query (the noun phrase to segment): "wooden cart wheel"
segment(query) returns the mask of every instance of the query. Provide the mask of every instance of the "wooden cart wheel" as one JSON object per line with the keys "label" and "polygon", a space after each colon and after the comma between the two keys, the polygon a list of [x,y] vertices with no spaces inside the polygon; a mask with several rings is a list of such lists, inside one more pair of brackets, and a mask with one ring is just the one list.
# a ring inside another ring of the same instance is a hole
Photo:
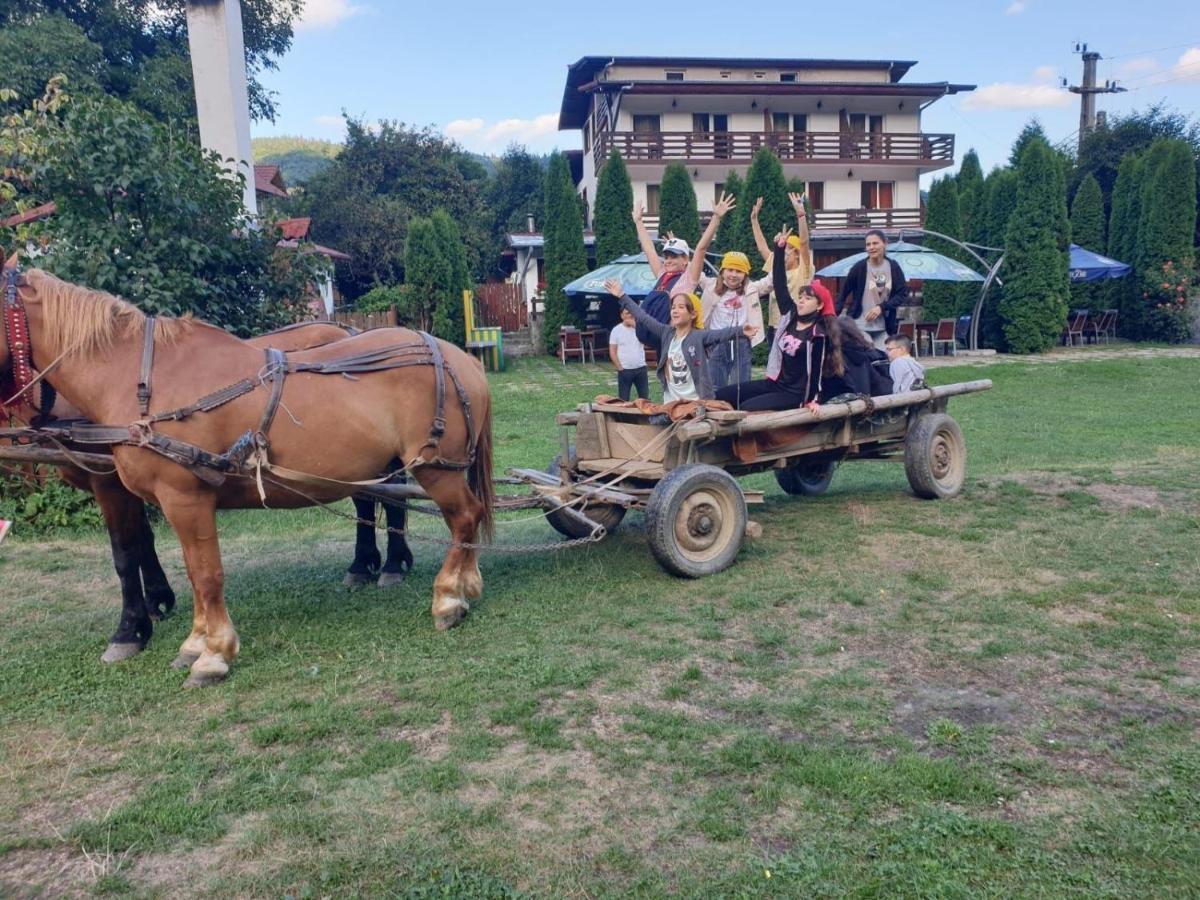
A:
{"label": "wooden cart wheel", "polygon": [[904,458],[906,474],[913,492],[919,497],[926,499],[943,499],[955,496],[962,490],[966,471],[966,447],[960,428],[952,418],[944,413],[919,415],[906,434]]}
{"label": "wooden cart wheel", "polygon": [[745,534],[747,515],[745,500],[738,482],[721,468],[704,464],[689,464],[672,470],[656,485],[648,501],[646,512],[646,529],[652,553],[665,570],[679,576],[693,578],[713,574],[727,568],[737,556]]}
{"label": "wooden cart wheel", "polygon": [[786,468],[773,470],[778,485],[788,494],[795,496],[819,496],[827,490],[838,465],[837,461],[806,462],[802,459]]}
{"label": "wooden cart wheel", "polygon": [[[589,519],[603,525],[607,532],[611,533],[618,527],[626,512],[624,507],[612,504],[593,503],[577,509]],[[582,524],[556,511],[546,511],[545,516],[550,525],[561,534],[572,539],[587,537],[591,532],[583,529]],[[549,473],[557,477],[561,476],[561,453],[555,456],[547,469]],[[571,449],[569,459],[569,467],[574,470],[576,462],[575,450]]]}

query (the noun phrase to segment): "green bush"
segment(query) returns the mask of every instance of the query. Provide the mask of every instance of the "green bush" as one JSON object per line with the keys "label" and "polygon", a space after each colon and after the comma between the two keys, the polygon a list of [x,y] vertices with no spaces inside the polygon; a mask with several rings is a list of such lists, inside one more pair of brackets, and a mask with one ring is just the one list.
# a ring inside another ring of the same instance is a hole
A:
{"label": "green bush", "polygon": [[0,518],[13,520],[22,533],[46,534],[58,531],[101,527],[103,523],[98,507],[90,494],[74,489],[53,474],[42,480],[19,474],[6,472],[0,475]]}
{"label": "green bush", "polygon": [[364,313],[385,312],[393,308],[399,309],[405,301],[406,292],[404,286],[396,285],[378,285],[357,299],[354,304],[356,310]]}

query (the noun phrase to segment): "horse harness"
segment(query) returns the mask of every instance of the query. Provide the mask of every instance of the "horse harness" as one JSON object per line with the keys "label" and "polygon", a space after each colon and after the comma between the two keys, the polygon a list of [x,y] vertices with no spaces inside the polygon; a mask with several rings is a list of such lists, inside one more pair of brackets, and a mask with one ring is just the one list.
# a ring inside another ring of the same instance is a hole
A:
{"label": "horse harness", "polygon": [[[2,305],[3,328],[11,360],[11,374],[0,376],[0,409],[25,405],[33,407],[36,414],[32,422],[35,427],[47,420],[57,394],[53,387],[43,379],[39,381],[32,364],[32,354],[26,310],[17,293],[20,282],[20,272],[15,266],[4,270],[4,291]],[[25,396],[35,382],[39,384],[40,390],[39,402],[35,403]]]}
{"label": "horse harness", "polygon": [[[80,420],[40,423],[39,431],[48,436],[81,444],[130,445],[150,449],[186,468],[203,481],[216,487],[224,482],[227,474],[244,474],[248,466],[253,466],[262,493],[261,470],[268,467],[269,432],[281,402],[287,374],[300,373],[355,375],[418,365],[431,365],[435,372],[435,411],[427,441],[413,459],[404,463],[406,471],[421,466],[461,470],[475,464],[478,436],[470,400],[453,367],[446,362],[435,337],[420,331],[421,343],[396,344],[322,362],[297,362],[289,360],[286,352],[272,348],[264,349],[265,365],[255,377],[242,379],[176,409],[151,414],[155,316],[145,317],[144,335],[137,389],[139,419],[129,426],[103,425]],[[227,451],[217,454],[152,429],[159,422],[181,421],[197,413],[209,412],[255,390],[261,383],[271,390],[257,427],[241,435]],[[26,312],[16,293],[16,269],[7,270],[3,306],[5,334],[12,359],[12,383],[18,397],[34,383]],[[439,446],[447,425],[445,413],[447,374],[455,389],[468,433],[466,460],[450,460],[440,455]],[[45,420],[53,402],[53,389],[45,381],[39,419]],[[289,477],[307,478],[328,483],[334,480],[291,472]],[[7,378],[0,388],[8,395]]]}

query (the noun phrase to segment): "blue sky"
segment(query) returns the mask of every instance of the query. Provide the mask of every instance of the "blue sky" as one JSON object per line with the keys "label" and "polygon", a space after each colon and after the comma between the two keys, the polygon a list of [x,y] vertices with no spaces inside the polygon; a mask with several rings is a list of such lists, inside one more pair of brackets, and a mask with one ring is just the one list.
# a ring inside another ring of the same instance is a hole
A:
{"label": "blue sky", "polygon": [[1103,54],[1098,77],[1122,81],[1129,93],[1099,96],[1097,108],[1117,113],[1163,101],[1190,115],[1200,109],[1200,14],[1194,0],[1148,0],[1137,4],[1056,0],[912,0],[908,4],[701,2],[679,4],[617,1],[588,5],[545,2],[502,4],[460,0],[454,4],[384,0],[309,0],[290,52],[263,81],[278,95],[278,122],[255,124],[254,135],[291,134],[340,140],[342,110],[374,120],[384,118],[438,127],[473,151],[500,153],[514,139],[537,151],[579,147],[578,133],[555,130],[567,65],[585,55],[672,55],[918,59],[907,80],[979,84],[978,92],[941,99],[923,114],[924,131],[956,133],[960,155],[975,146],[985,169],[1003,162],[1022,123],[1037,115],[1054,141],[1071,138],[1078,126],[1078,97],[1057,88],[1059,75],[1079,83],[1082,66],[1073,44],[1081,39]]}

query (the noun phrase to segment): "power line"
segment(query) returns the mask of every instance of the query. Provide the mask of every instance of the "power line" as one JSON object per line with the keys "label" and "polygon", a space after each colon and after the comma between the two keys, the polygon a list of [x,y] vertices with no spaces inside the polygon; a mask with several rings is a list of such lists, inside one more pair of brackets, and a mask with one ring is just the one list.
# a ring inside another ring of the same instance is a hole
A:
{"label": "power line", "polygon": [[1189,47],[1195,45],[1200,44],[1200,39],[1199,39],[1180,44],[1145,50],[1131,52],[1105,57],[1108,60],[1116,60],[1140,55],[1165,51],[1166,50],[1177,49],[1181,47]]}
{"label": "power line", "polygon": [[[1132,92],[1180,81],[1195,79],[1200,75],[1200,63],[1185,65],[1161,74],[1178,73],[1171,77],[1130,88]],[[1185,70],[1196,70],[1179,74]]]}

